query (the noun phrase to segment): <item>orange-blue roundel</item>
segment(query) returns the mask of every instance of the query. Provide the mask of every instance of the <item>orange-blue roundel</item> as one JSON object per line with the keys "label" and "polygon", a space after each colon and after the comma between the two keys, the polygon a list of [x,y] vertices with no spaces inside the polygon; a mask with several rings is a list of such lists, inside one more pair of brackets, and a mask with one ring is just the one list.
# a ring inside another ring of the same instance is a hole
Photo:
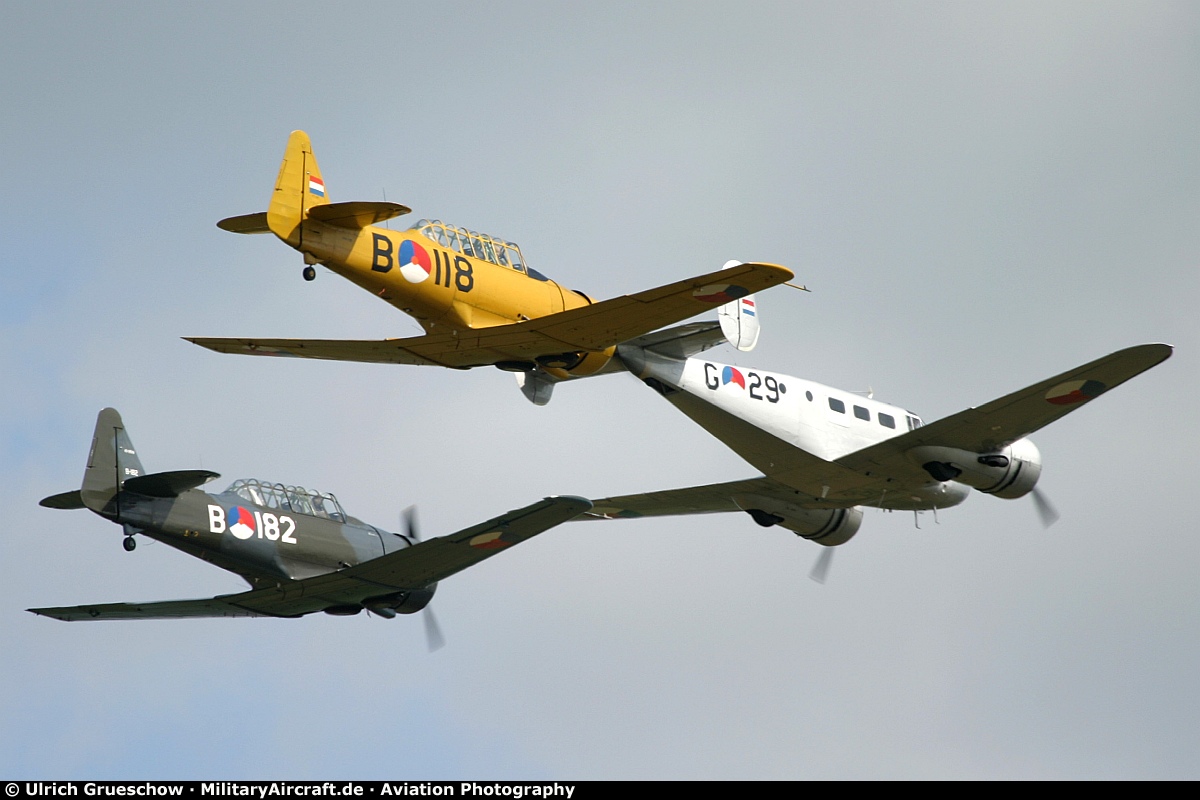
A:
{"label": "orange-blue roundel", "polygon": [[713,284],[694,289],[692,295],[696,300],[707,303],[725,304],[749,295],[750,291],[744,287],[730,284]]}
{"label": "orange-blue roundel", "polygon": [[423,247],[412,240],[405,240],[399,245],[398,260],[400,264],[400,272],[409,283],[421,283],[429,277],[432,269],[432,264],[428,253]]}
{"label": "orange-blue roundel", "polygon": [[725,366],[722,371],[721,381],[723,385],[734,383],[744,389],[746,385],[744,377],[738,369],[730,366]]}
{"label": "orange-blue roundel", "polygon": [[1084,402],[1098,396],[1106,390],[1107,386],[1099,381],[1091,380],[1076,380],[1058,384],[1047,391],[1045,398],[1049,403],[1059,405],[1067,405]]}
{"label": "orange-blue roundel", "polygon": [[247,539],[254,535],[256,531],[255,518],[249,510],[240,506],[236,506],[229,510],[228,518],[229,522],[228,527],[229,532],[235,537],[242,540]]}

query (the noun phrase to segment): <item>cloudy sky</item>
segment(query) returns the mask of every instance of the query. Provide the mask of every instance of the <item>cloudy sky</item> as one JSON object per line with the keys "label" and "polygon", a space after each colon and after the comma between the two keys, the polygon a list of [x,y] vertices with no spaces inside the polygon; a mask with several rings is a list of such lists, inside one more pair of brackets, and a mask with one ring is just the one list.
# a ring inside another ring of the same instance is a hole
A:
{"label": "cloudy sky", "polygon": [[[0,11],[3,286],[0,290],[0,496],[7,518],[0,551],[0,775],[29,778],[1199,778],[1200,544],[1189,503],[1198,446],[1200,251],[1200,12],[1194,3],[844,3],[628,4],[6,3]],[[1178,347],[1173,359],[1035,436],[1046,464],[1041,483],[1063,518],[1043,532],[1030,502],[976,496],[937,520],[868,510],[860,535],[838,551],[827,585],[806,579],[818,547],[740,516],[567,525],[444,583],[434,603],[449,645],[428,655],[419,619],[337,618],[66,624],[25,613],[28,606],[209,596],[242,589],[240,579],[150,541],[125,554],[118,528],[88,513],[39,509],[40,497],[77,488],[97,410],[118,407],[149,470],[204,468],[335,491],[353,515],[393,528],[404,505],[418,503],[426,535],[444,534],[552,493],[600,496],[748,477],[755,471],[629,376],[561,385],[547,408],[527,404],[509,374],[224,357],[181,341],[186,334],[377,338],[418,333],[414,322],[328,272],[305,284],[298,255],[270,237],[234,237],[213,226],[222,217],[265,209],[288,131],[309,131],[333,200],[380,199],[520,242],[532,267],[598,297],[614,296],[708,271],[735,257],[788,264],[814,293],[777,289],[760,296],[765,328],[758,351],[719,357],[860,391],[938,419],[1128,345],[1162,340]]]}

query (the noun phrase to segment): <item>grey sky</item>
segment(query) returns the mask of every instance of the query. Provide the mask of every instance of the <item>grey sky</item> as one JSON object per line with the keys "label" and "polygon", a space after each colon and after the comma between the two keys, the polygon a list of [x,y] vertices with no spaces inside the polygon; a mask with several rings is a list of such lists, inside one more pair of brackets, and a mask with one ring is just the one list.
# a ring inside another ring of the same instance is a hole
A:
{"label": "grey sky", "polygon": [[[1195,462],[1200,230],[1200,11],[1193,3],[621,4],[102,4],[6,3],[0,11],[3,287],[0,293],[0,440],[7,532],[0,540],[0,774],[22,777],[1196,778],[1200,731],[1197,544],[1187,479]],[[123,553],[118,529],[91,515],[39,509],[38,498],[77,487],[97,410],[120,408],[148,469],[206,468],[335,491],[352,514],[386,527],[417,502],[427,535],[442,534],[551,493],[607,495],[751,476],[755,471],[627,375],[561,385],[549,407],[531,407],[505,373],[258,360],[213,354],[179,340],[180,335],[379,336],[415,334],[416,324],[328,272],[305,284],[298,255],[269,237],[232,237],[213,226],[221,217],[264,209],[289,130],[309,131],[333,200],[380,199],[519,242],[533,267],[597,297],[639,290],[748,258],[788,264],[814,294],[777,289],[761,296],[765,330],[757,352],[716,356],[863,391],[936,419],[1130,344],[1163,340],[1178,346],[1173,359],[1034,437],[1047,463],[1041,484],[1064,517],[1044,533],[1030,503],[977,496],[934,519],[870,511],[823,587],[806,580],[817,547],[739,516],[566,526],[445,583],[434,602],[449,646],[426,655],[419,619],[332,619],[63,624],[25,614],[27,606],[202,596],[240,589],[239,579],[159,545]]]}

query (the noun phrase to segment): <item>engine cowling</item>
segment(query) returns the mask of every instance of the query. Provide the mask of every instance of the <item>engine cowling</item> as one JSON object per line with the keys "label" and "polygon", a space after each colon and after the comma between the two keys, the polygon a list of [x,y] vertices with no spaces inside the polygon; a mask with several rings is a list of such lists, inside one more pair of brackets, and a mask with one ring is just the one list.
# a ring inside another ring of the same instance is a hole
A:
{"label": "engine cowling", "polygon": [[1023,497],[1034,489],[1040,476],[1042,465],[1039,449],[1028,439],[1023,438],[998,451],[987,453],[977,453],[950,447],[924,446],[914,448],[908,453],[937,481],[955,481],[968,485],[982,492],[1008,499]]}
{"label": "engine cowling", "polygon": [[436,588],[436,583],[424,589],[407,591],[370,599],[363,602],[362,606],[368,610],[386,618],[391,618],[398,614],[412,614],[424,609],[432,599]]}
{"label": "engine cowling", "polygon": [[773,498],[759,495],[738,495],[733,500],[760,525],[767,527],[777,525],[792,531],[802,537],[827,546],[835,546],[845,543],[857,533],[863,518],[863,512],[859,507],[824,509],[811,509],[802,507]]}

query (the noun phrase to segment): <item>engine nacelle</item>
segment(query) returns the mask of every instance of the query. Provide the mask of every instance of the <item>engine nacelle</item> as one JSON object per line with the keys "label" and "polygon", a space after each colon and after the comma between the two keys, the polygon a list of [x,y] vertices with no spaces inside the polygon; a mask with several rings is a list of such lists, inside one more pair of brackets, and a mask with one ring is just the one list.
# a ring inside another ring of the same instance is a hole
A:
{"label": "engine nacelle", "polygon": [[584,351],[537,357],[536,362],[545,372],[560,380],[590,376],[595,374],[608,365],[615,353],[615,345],[600,351]]}
{"label": "engine nacelle", "polygon": [[432,600],[436,587],[436,583],[424,589],[407,591],[370,599],[361,603],[364,608],[385,618],[392,618],[399,614],[412,614],[424,609]]}
{"label": "engine nacelle", "polygon": [[1039,479],[1042,467],[1040,452],[1030,440],[1023,438],[997,452],[979,453],[954,448],[934,446],[920,446],[909,451],[908,455],[919,463],[935,480],[960,482],[983,492],[1007,499],[1019,498],[1031,492]]}
{"label": "engine nacelle", "polygon": [[738,506],[749,513],[756,523],[765,527],[776,525],[792,531],[802,537],[827,546],[842,545],[857,533],[863,518],[863,511],[858,508],[813,509],[805,508],[774,498],[758,495],[738,495],[733,498]]}

